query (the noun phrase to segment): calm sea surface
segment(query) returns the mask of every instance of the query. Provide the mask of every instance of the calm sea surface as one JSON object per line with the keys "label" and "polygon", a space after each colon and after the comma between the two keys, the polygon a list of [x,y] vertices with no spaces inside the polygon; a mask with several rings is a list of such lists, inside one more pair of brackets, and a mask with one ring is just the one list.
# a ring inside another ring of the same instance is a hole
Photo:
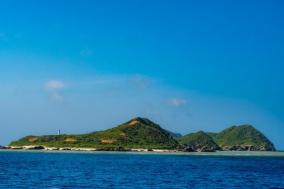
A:
{"label": "calm sea surface", "polygon": [[175,155],[141,154],[115,153],[58,153],[36,152],[14,152],[0,151],[0,188],[108,188],[167,188],[171,189],[178,188],[276,188],[284,188],[284,157],[238,156],[215,156]]}

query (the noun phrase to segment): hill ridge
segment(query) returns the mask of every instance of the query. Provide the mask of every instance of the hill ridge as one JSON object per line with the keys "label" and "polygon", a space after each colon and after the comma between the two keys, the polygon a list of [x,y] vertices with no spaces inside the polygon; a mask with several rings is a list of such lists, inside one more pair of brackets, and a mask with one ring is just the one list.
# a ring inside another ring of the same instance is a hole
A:
{"label": "hill ridge", "polygon": [[242,151],[246,150],[257,151],[275,151],[275,148],[272,142],[259,131],[251,125],[247,124],[237,126],[235,125],[225,129],[218,133],[199,131],[182,136],[164,129],[159,125],[146,118],[136,117],[115,127],[101,131],[77,135],[67,135],[63,134],[59,135],[29,136],[24,137],[16,141],[11,142],[9,146],[32,146],[63,147],[76,147],[93,148],[105,150],[128,149],[136,148],[149,149],[165,149],[191,151],[208,151],[225,150]]}

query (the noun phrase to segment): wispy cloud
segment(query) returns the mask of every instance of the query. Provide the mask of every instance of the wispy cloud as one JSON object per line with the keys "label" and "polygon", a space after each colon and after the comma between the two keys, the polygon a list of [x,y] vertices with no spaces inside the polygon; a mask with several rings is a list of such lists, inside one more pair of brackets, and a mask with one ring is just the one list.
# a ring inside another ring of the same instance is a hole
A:
{"label": "wispy cloud", "polygon": [[56,80],[50,80],[45,84],[45,88],[50,91],[59,90],[64,88],[65,86],[65,85],[62,81]]}
{"label": "wispy cloud", "polygon": [[174,107],[178,107],[185,106],[187,104],[187,100],[180,98],[174,98],[176,97],[169,99],[168,102],[169,105]]}
{"label": "wispy cloud", "polygon": [[144,75],[138,74],[134,74],[132,75],[97,75],[83,79],[76,81],[69,81],[69,84],[72,84],[72,86],[76,86],[78,90],[78,88],[82,88],[103,89],[101,90],[107,89],[118,90],[122,91],[129,90],[139,90],[144,91],[142,90],[148,89],[154,86],[157,82],[153,79],[150,77]]}
{"label": "wispy cloud", "polygon": [[62,101],[64,99],[62,95],[60,93],[61,90],[65,88],[65,86],[64,82],[57,80],[50,80],[46,82],[44,87],[46,91],[47,91],[49,95],[51,100],[56,101]]}

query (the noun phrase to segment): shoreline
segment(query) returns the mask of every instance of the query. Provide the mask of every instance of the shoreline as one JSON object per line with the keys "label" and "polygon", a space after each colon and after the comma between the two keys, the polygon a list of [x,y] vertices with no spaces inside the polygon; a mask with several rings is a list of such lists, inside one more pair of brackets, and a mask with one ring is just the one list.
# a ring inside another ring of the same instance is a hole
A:
{"label": "shoreline", "polygon": [[141,151],[118,151],[86,150],[46,150],[40,149],[42,150],[34,149],[0,149],[0,153],[3,152],[14,152],[21,153],[19,152],[34,153],[58,153],[89,154],[119,154],[140,155],[171,155],[192,156],[214,156],[219,157],[217,156],[226,157],[284,157],[284,152],[282,151],[226,151],[204,152],[185,152],[179,151],[167,150],[145,151],[147,150]]}

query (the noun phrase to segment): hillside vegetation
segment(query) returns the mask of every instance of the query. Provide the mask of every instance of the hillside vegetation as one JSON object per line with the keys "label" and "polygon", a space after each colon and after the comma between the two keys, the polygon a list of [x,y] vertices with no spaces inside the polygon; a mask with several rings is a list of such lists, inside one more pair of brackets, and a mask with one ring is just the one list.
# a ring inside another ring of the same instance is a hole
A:
{"label": "hillside vegetation", "polygon": [[224,150],[227,149],[229,150],[233,148],[252,148],[249,150],[275,150],[275,148],[273,144],[259,131],[252,126],[250,125],[243,125],[239,126],[233,126],[224,130],[219,133],[214,137],[213,138],[217,144],[223,148]]}
{"label": "hillside vegetation", "polygon": [[212,151],[221,150],[221,149],[214,141],[211,137],[204,132],[203,131],[199,131],[199,132],[189,134],[184,136],[179,139],[180,144],[184,146],[185,147],[187,151]]}
{"label": "hillside vegetation", "polygon": [[81,147],[104,148],[116,148],[120,147],[127,148],[146,148],[173,149],[178,147],[178,142],[172,137],[170,133],[163,129],[157,124],[145,118],[140,118],[138,117],[116,127],[102,131],[98,131],[93,133],[80,135],[60,135],[38,136],[28,136],[21,139],[17,141],[12,142],[10,146],[40,145],[51,147]]}
{"label": "hillside vegetation", "polygon": [[145,149],[171,149],[187,151],[207,151],[226,150],[241,151],[245,150],[260,151],[274,151],[275,149],[274,145],[260,132],[250,125],[233,126],[224,130],[219,133],[205,132],[201,131],[183,136],[166,130],[162,128],[157,124],[145,118],[138,117],[127,122],[119,125],[116,127],[102,131],[98,131],[86,134],[78,135],[58,135],[36,136],[27,136],[11,143],[10,146],[16,147],[23,146],[33,146],[56,147],[60,148],[68,147],[91,148],[95,148],[99,150],[113,150],[142,148]]}

